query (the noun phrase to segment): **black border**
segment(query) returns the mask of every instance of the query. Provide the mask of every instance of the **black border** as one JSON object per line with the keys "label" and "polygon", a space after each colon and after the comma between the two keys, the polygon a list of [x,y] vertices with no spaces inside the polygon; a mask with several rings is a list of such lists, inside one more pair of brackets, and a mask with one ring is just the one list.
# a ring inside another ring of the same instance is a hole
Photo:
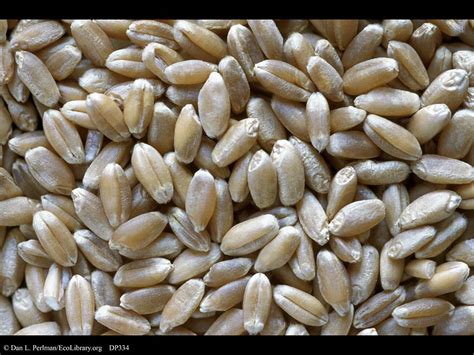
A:
{"label": "black border", "polygon": [[147,1],[133,0],[129,2],[125,1],[98,1],[83,0],[74,2],[56,1],[40,1],[30,2],[20,7],[15,5],[11,6],[2,6],[1,18],[71,18],[80,19],[95,18],[108,19],[125,18],[129,19],[160,18],[202,19],[263,18],[269,19],[334,18],[360,18],[369,19],[400,18],[420,19],[441,18],[463,18],[474,15],[468,2],[444,3],[435,1],[381,0],[376,1],[358,0],[347,1],[342,0],[336,1],[332,0],[274,1],[237,0],[229,1],[206,0],[192,1]]}

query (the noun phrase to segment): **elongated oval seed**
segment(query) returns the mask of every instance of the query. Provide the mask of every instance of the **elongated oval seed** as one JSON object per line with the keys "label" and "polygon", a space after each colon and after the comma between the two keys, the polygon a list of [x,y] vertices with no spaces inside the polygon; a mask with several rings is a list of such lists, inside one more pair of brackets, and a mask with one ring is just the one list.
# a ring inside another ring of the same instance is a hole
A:
{"label": "elongated oval seed", "polygon": [[90,279],[92,290],[93,290],[96,307],[99,308],[104,305],[117,306],[120,304],[120,300],[121,291],[114,285],[112,276],[105,272],[98,270],[94,270],[91,274]]}
{"label": "elongated oval seed", "polygon": [[209,77],[199,92],[198,101],[198,107],[199,115],[204,131],[209,138],[215,138],[223,134],[227,129],[229,122],[231,108],[229,95],[223,77],[218,73],[212,72]]}
{"label": "elongated oval seed", "polygon": [[433,80],[423,93],[421,100],[422,106],[426,106],[438,103],[445,103],[452,111],[458,108],[466,95],[469,84],[469,77],[467,72],[462,69],[451,69],[443,72]]}
{"label": "elongated oval seed", "polygon": [[252,157],[253,156],[252,151],[248,151],[248,152],[235,162],[230,176],[228,181],[228,185],[229,191],[231,198],[234,202],[244,202],[247,198],[249,193],[248,180],[248,171]]}
{"label": "elongated oval seed", "polygon": [[168,65],[164,71],[167,81],[173,84],[184,84],[186,85],[203,83],[207,80],[208,76],[213,72],[217,70],[217,65],[200,60],[184,60]]}
{"label": "elongated oval seed", "polygon": [[163,155],[168,152],[172,151],[174,146],[174,133],[177,117],[176,113],[169,108],[162,102],[156,102],[154,106],[153,115],[152,119],[148,128],[147,139],[148,142]]}
{"label": "elongated oval seed", "polygon": [[269,155],[263,150],[258,150],[252,157],[248,167],[247,177],[248,181],[248,187],[253,200],[257,206],[261,209],[269,207],[275,202],[277,195],[277,176],[275,168]]}
{"label": "elongated oval seed", "polygon": [[75,20],[71,25],[71,32],[75,40],[85,57],[90,60],[95,66],[103,67],[109,54],[114,50],[111,42],[106,33],[97,24],[90,20]]}
{"label": "elongated oval seed", "polygon": [[329,106],[327,100],[321,93],[313,93],[309,98],[306,107],[306,122],[312,145],[320,152],[324,150],[329,143],[330,129],[330,115]]}
{"label": "elongated oval seed", "polygon": [[260,251],[255,263],[254,267],[257,272],[266,272],[281,267],[287,263],[297,248],[300,242],[301,236],[300,232],[295,228],[291,226],[283,227],[278,233],[277,236],[273,239]]}
{"label": "elongated oval seed", "polygon": [[243,69],[249,81],[254,81],[254,64],[255,64],[264,60],[264,56],[254,35],[248,28],[240,24],[236,24],[231,27],[227,36],[228,48],[231,55],[236,58]]}
{"label": "elongated oval seed", "polygon": [[226,336],[232,335],[234,336],[241,335],[245,332],[244,325],[243,312],[241,309],[237,309],[233,308],[221,314],[211,325],[207,330],[204,335],[222,335]]}
{"label": "elongated oval seed", "polygon": [[123,335],[142,335],[146,334],[150,331],[151,327],[148,321],[145,317],[139,315],[134,312],[122,309],[121,307],[105,305],[95,311],[95,320],[99,323],[116,332]]}
{"label": "elongated oval seed", "polygon": [[64,268],[55,263],[53,263],[49,269],[45,280],[43,293],[45,302],[52,310],[59,311],[65,307],[65,292],[70,280],[72,276],[69,268]]}
{"label": "elongated oval seed", "polygon": [[423,180],[433,183],[440,184],[466,184],[474,181],[474,169],[471,165],[460,160],[454,159],[439,155],[429,154],[425,154],[417,161],[411,164],[411,168],[414,174]]}
{"label": "elongated oval seed", "polygon": [[433,260],[425,259],[415,259],[405,264],[405,272],[409,275],[417,278],[426,279],[431,279],[435,273],[436,264]]}
{"label": "elongated oval seed", "polygon": [[253,264],[252,260],[248,258],[234,258],[228,260],[222,261],[212,265],[208,272],[204,275],[203,280],[208,287],[219,287],[246,275],[250,270]]}
{"label": "elongated oval seed", "polygon": [[326,193],[328,192],[331,180],[331,174],[328,165],[321,155],[309,144],[293,136],[289,138],[289,142],[295,147],[302,162],[304,167],[305,182],[311,189],[319,193]]}
{"label": "elongated oval seed", "polygon": [[446,104],[432,104],[424,107],[417,111],[410,119],[406,127],[418,140],[420,144],[425,144],[439,133],[449,122],[451,118],[451,112]]}
{"label": "elongated oval seed", "polygon": [[126,248],[134,251],[146,247],[159,236],[166,226],[168,221],[166,215],[156,211],[154,212],[145,213],[131,219],[119,226],[112,235],[109,244],[112,249],[121,250],[119,249]]}
{"label": "elongated oval seed", "polygon": [[423,195],[409,204],[402,212],[398,220],[398,224],[402,230],[405,230],[428,224],[436,223],[452,215],[461,202],[461,197],[453,191],[445,190],[438,190]]}
{"label": "elongated oval seed", "polygon": [[306,190],[303,195],[302,199],[296,204],[298,217],[301,226],[308,236],[309,237],[320,245],[324,245],[328,242],[329,238],[328,222],[326,214],[318,199],[310,192]]}
{"label": "elongated oval seed", "polygon": [[19,155],[24,157],[27,151],[34,148],[39,147],[43,147],[52,150],[47,138],[43,131],[35,131],[23,133],[11,138],[8,142],[8,147],[15,153]]}
{"label": "elongated oval seed", "polygon": [[85,163],[89,163],[93,162],[96,157],[98,156],[104,140],[104,135],[100,132],[96,130],[88,130],[85,144],[84,145],[85,156],[84,161]]}
{"label": "elongated oval seed", "polygon": [[31,173],[36,180],[46,189],[51,192],[66,195],[70,194],[75,185],[75,180],[72,172],[69,166],[60,158],[46,148],[42,147],[38,147],[27,151],[25,158]]}
{"label": "elongated oval seed", "polygon": [[238,62],[233,56],[225,56],[219,63],[219,70],[225,82],[228,92],[232,111],[237,114],[242,113],[245,109],[250,97],[250,87],[243,69]]}
{"label": "elongated oval seed", "polygon": [[120,306],[125,309],[130,310],[142,315],[147,315],[162,311],[164,307],[176,290],[175,287],[168,285],[161,285],[152,287],[134,290],[124,293],[120,298]]}
{"label": "elongated oval seed", "polygon": [[210,290],[203,298],[200,304],[199,311],[203,313],[208,313],[218,311],[226,311],[235,306],[241,303],[243,299],[246,286],[251,276],[246,277],[232,281],[224,285],[219,288]]}
{"label": "elongated oval seed", "polygon": [[92,124],[109,139],[115,142],[120,142],[126,140],[131,136],[124,119],[123,114],[118,105],[114,102],[112,98],[106,95],[99,93],[92,93],[87,96],[85,103],[86,105],[86,111]]}
{"label": "elongated oval seed", "polygon": [[388,56],[398,61],[399,69],[399,75],[398,77],[401,82],[414,91],[421,90],[428,86],[430,82],[428,74],[422,61],[415,49],[409,44],[393,40],[388,43],[387,52]]}
{"label": "elongated oval seed", "polygon": [[44,132],[49,142],[60,156],[69,164],[79,164],[83,163],[85,156],[84,147],[77,129],[72,122],[68,121],[58,110],[47,110],[43,116],[43,124]]}
{"label": "elongated oval seed", "polygon": [[131,78],[135,79],[144,78],[153,78],[153,74],[148,70],[142,61],[142,49],[134,46],[130,46],[124,48],[113,51],[107,58],[105,66],[111,71],[118,74]]}
{"label": "elongated oval seed", "polygon": [[[156,42],[165,44],[174,49],[178,49],[177,44],[173,40],[173,35],[172,26],[169,24],[157,21],[149,20],[140,20],[138,21],[133,21],[130,25],[125,28],[126,32],[126,36],[134,43],[140,46],[145,46],[151,42]],[[121,32],[121,37],[123,34]]]}
{"label": "elongated oval seed", "polygon": [[380,153],[380,150],[364,132],[356,131],[345,131],[343,132],[337,132],[331,135],[329,139],[329,143],[326,149],[327,153],[334,157],[346,159],[369,159],[377,157]]}
{"label": "elongated oval seed", "polygon": [[303,196],[305,180],[304,177],[304,167],[296,149],[288,140],[280,140],[275,143],[272,150],[271,157],[277,173],[279,195],[281,203],[285,206],[295,205]]}
{"label": "elongated oval seed", "polygon": [[206,229],[206,227],[210,220],[214,212],[216,204],[216,191],[214,178],[207,170],[198,170],[194,175],[189,185],[186,197],[185,207],[186,205],[186,212],[193,225],[196,232],[200,232]]}
{"label": "elongated oval seed", "polygon": [[376,48],[381,45],[383,34],[383,27],[379,24],[369,24],[360,31],[350,42],[343,53],[341,60],[343,65],[346,70],[351,67],[359,63],[372,58],[375,53]]}
{"label": "elongated oval seed", "polygon": [[343,316],[349,312],[351,301],[351,292],[349,276],[342,262],[331,252],[327,250],[322,250],[318,253],[317,260],[317,277],[321,293],[326,302],[328,302],[339,315]]}
{"label": "elongated oval seed", "polygon": [[124,171],[120,165],[115,163],[112,163],[107,165],[102,174],[100,180],[100,196],[105,213],[112,227],[116,228],[127,221],[130,217],[132,200],[132,192],[127,178]]}
{"label": "elongated oval seed", "polygon": [[279,228],[277,219],[272,215],[267,214],[253,218],[235,225],[225,234],[221,244],[221,249],[224,254],[234,256],[246,255],[262,248],[277,235]]}
{"label": "elongated oval seed", "polygon": [[0,268],[0,275],[2,279],[0,283],[2,296],[10,297],[20,286],[23,281],[25,267],[25,263],[18,253],[18,245],[26,239],[19,229],[12,229],[8,233],[4,242],[2,250],[0,254],[1,259],[4,260],[3,264]]}
{"label": "elongated oval seed", "polygon": [[363,95],[357,96],[354,101],[354,105],[358,108],[363,109],[370,113],[383,116],[398,117],[408,116],[417,112],[420,107],[420,99],[418,95],[409,91],[385,87],[381,87],[372,90]]}
{"label": "elongated oval seed", "polygon": [[333,46],[329,41],[325,39],[321,39],[316,42],[314,47],[314,51],[316,55],[318,55],[325,60],[342,76],[344,72],[344,68],[337,52]]}
{"label": "elongated oval seed", "polygon": [[281,124],[292,134],[302,140],[303,140],[309,143],[310,139],[307,128],[306,121],[305,107],[303,103],[287,100],[276,95],[273,95],[271,101],[271,107],[274,113],[277,117]]}
{"label": "elongated oval seed", "polygon": [[225,43],[218,35],[203,27],[189,21],[179,20],[174,25],[174,38],[177,43],[195,58],[212,62],[216,62],[227,54]]}
{"label": "elongated oval seed", "polygon": [[218,142],[212,152],[212,160],[218,167],[224,167],[229,165],[237,160],[250,150],[250,149],[255,143],[257,139],[258,129],[259,124],[257,119],[252,118],[248,118],[240,121],[229,128]]}
{"label": "elongated oval seed", "polygon": [[298,321],[309,326],[321,326],[327,323],[328,319],[328,314],[319,300],[313,296],[307,293],[290,286],[284,285],[276,285],[273,290],[273,298],[276,304],[284,310],[285,312]]}
{"label": "elongated oval seed", "polygon": [[450,49],[443,45],[442,45],[437,48],[434,54],[432,59],[427,69],[428,74],[431,82],[432,82],[442,73],[449,70],[453,69],[452,57],[452,53]]}
{"label": "elongated oval seed", "polygon": [[248,24],[253,33],[258,44],[267,58],[272,59],[282,59],[283,53],[283,38],[274,20],[248,20]]}
{"label": "elongated oval seed", "polygon": [[63,266],[73,266],[77,260],[77,247],[72,235],[64,224],[53,214],[47,211],[36,212],[33,218],[33,227],[43,248],[54,261]]}
{"label": "elongated oval seed", "polygon": [[362,248],[361,243],[357,237],[347,238],[332,236],[329,241],[329,245],[332,250],[340,260],[345,262],[352,263],[356,263],[360,262],[361,258],[361,254]]}
{"label": "elongated oval seed", "polygon": [[65,299],[66,314],[71,332],[74,335],[91,335],[93,326],[95,305],[94,297],[92,288],[89,282],[80,275],[74,275],[69,282],[66,290]]}
{"label": "elongated oval seed", "polygon": [[403,286],[401,286],[392,291],[383,291],[373,296],[359,306],[354,315],[354,320],[353,324],[355,328],[360,329],[370,327],[378,324],[390,316],[393,310],[398,306],[404,303],[406,298],[406,292]]}
{"label": "elongated oval seed", "polygon": [[286,60],[291,64],[295,66],[306,74],[308,74],[306,67],[309,59],[314,53],[314,49],[310,43],[301,33],[297,32],[292,32],[287,38],[284,44],[283,50]]}
{"label": "elongated oval seed", "polygon": [[382,201],[376,199],[371,200],[367,200],[352,202],[341,209],[332,220],[329,225],[329,230],[332,234],[343,237],[351,237],[369,230],[383,220],[385,216],[385,207]]}
{"label": "elongated oval seed", "polygon": [[441,155],[456,159],[463,159],[469,151],[469,147],[472,147],[474,140],[474,127],[473,123],[474,115],[473,110],[463,109],[464,110],[459,110],[454,114],[452,119],[442,131],[439,137],[437,148],[437,153]]}
{"label": "elongated oval seed", "polygon": [[163,232],[162,234],[146,247],[135,251],[132,251],[128,249],[124,249],[120,251],[121,255],[122,255],[130,259],[143,259],[155,257],[160,257],[165,256],[172,257],[179,254],[184,248],[184,246],[174,234]]}
{"label": "elongated oval seed", "polygon": [[330,111],[330,128],[331,132],[336,132],[348,130],[355,127],[361,123],[365,120],[367,114],[364,110],[357,108],[353,106],[348,106],[335,109]]}
{"label": "elongated oval seed", "polygon": [[397,307],[393,310],[392,315],[399,325],[411,328],[416,328],[432,326],[443,320],[453,313],[455,307],[447,301],[441,299],[431,298],[422,298]]}
{"label": "elongated oval seed", "polygon": [[39,310],[44,313],[49,312],[51,309],[46,303],[44,299],[44,286],[46,275],[46,270],[42,268],[33,266],[27,264],[25,267],[25,282],[28,290],[32,297],[33,302],[38,309]]}
{"label": "elongated oval seed", "polygon": [[260,97],[252,96],[248,102],[246,109],[247,116],[250,117],[257,118],[259,122],[259,128],[257,138],[259,144],[268,152],[270,152],[275,142],[280,139],[286,139],[287,135],[283,125],[280,122],[272,108],[269,102]]}
{"label": "elongated oval seed", "polygon": [[150,258],[141,260],[133,261],[120,267],[115,274],[114,279],[114,284],[119,287],[144,287],[153,286],[165,280],[169,273],[173,270],[173,266],[169,260],[162,258]]}
{"label": "elongated oval seed", "polygon": [[395,157],[406,160],[416,160],[420,158],[422,153],[421,148],[415,136],[412,135],[409,131],[398,125],[386,119],[376,115],[367,115],[367,118],[364,122],[364,131],[375,144],[381,149],[387,153]]}
{"label": "elongated oval seed", "polygon": [[75,241],[82,253],[89,262],[98,269],[107,272],[112,272],[117,271],[122,264],[122,259],[118,253],[110,249],[106,241],[104,241],[88,230],[77,230],[73,236]]}
{"label": "elongated oval seed", "polygon": [[410,173],[410,167],[407,163],[395,160],[393,161],[382,161],[366,160],[351,164],[357,174],[358,181],[360,184],[371,185],[382,185],[399,183],[405,181],[408,177]]}
{"label": "elongated oval seed", "polygon": [[353,263],[349,265],[347,270],[350,278],[351,288],[351,301],[353,305],[358,305],[367,300],[373,292],[377,283],[379,272],[379,253],[376,248],[369,245],[362,246],[361,261],[358,263]]}
{"label": "elongated oval seed", "polygon": [[244,328],[251,334],[257,334],[262,331],[269,316],[272,302],[272,291],[270,282],[266,275],[262,273],[256,273],[251,277],[246,286],[243,299],[243,305],[242,305],[244,320]]}
{"label": "elongated oval seed", "polygon": [[13,50],[20,50],[18,49],[34,52],[53,43],[59,39],[65,34],[65,30],[61,23],[56,21],[39,21],[35,23],[31,23],[27,26],[21,29],[21,31],[15,31],[15,35],[12,36],[10,44]]}
{"label": "elongated oval seed", "polygon": [[129,131],[137,138],[142,138],[147,133],[146,131],[153,117],[154,99],[153,87],[146,79],[138,79],[133,82],[133,84],[124,102],[123,117]]}
{"label": "elongated oval seed", "polygon": [[311,240],[306,234],[298,222],[295,226],[296,229],[298,229],[301,235],[301,239],[299,244],[293,256],[288,263],[294,274],[299,278],[303,280],[308,281],[313,280],[316,274],[315,259],[313,247]]}
{"label": "elongated oval seed", "polygon": [[338,211],[347,204],[352,202],[354,198],[356,192],[357,182],[358,180],[355,169],[352,167],[345,167],[337,172],[332,181],[330,187],[328,194],[328,201],[326,211],[328,219],[331,220]]}
{"label": "elongated oval seed", "polygon": [[171,176],[167,167],[161,155],[156,149],[149,145],[144,143],[137,143],[134,148],[131,161],[137,178],[154,200],[160,204],[168,203],[171,199],[173,194],[173,184]]}
{"label": "elongated oval seed", "polygon": [[43,313],[37,309],[33,302],[32,296],[30,294],[27,288],[20,288],[13,294],[12,299],[12,305],[16,318],[21,325],[26,328],[28,326],[45,322],[49,320],[49,316],[47,314]]}
{"label": "elongated oval seed", "polygon": [[432,240],[436,233],[436,228],[429,226],[421,227],[408,230],[397,235],[391,240],[390,240],[387,253],[390,258],[397,259],[402,259],[414,253],[420,249]]}
{"label": "elongated oval seed", "polygon": [[380,279],[383,290],[395,290],[399,285],[402,280],[405,262],[405,259],[394,259],[389,256],[390,242],[387,242],[383,247],[380,253]]}
{"label": "elongated oval seed", "polygon": [[72,190],[71,195],[74,205],[75,211],[82,222],[93,232],[103,240],[109,240],[111,237],[114,231],[108,220],[99,197],[92,193],[82,188]]}
{"label": "elongated oval seed", "polygon": [[319,55],[316,55],[309,58],[307,66],[307,70],[312,80],[320,91],[330,100],[336,102],[342,101],[344,97],[343,88],[343,80],[337,70],[329,63]]}
{"label": "elongated oval seed", "polygon": [[397,62],[393,59],[389,58],[375,58],[364,61],[353,66],[344,73],[343,80],[344,90],[347,94],[354,95],[359,95],[367,92],[377,87],[387,84],[398,76],[399,70]]}
{"label": "elongated oval seed", "polygon": [[60,111],[66,119],[82,127],[89,129],[97,129],[95,123],[91,119],[87,112],[86,100],[74,100],[66,102],[61,108]]}
{"label": "elongated oval seed", "polygon": [[255,65],[254,69],[255,77],[262,86],[273,94],[280,96],[286,99],[301,102],[306,102],[315,88],[313,84],[306,75],[306,74],[290,64],[277,60],[265,60]]}
{"label": "elongated oval seed", "polygon": [[195,159],[201,143],[202,131],[202,126],[200,121],[193,106],[189,104],[183,107],[176,121],[174,132],[174,149],[177,159],[181,162],[187,164],[191,163]]}
{"label": "elongated oval seed", "polygon": [[15,61],[17,65],[17,74],[21,80],[30,91],[35,98],[41,103],[48,107],[54,107],[59,100],[60,96],[59,90],[55,81],[45,64],[35,55],[29,52],[23,51],[19,51],[15,53]]}
{"label": "elongated oval seed", "polygon": [[209,270],[212,266],[223,258],[222,252],[217,244],[212,243],[208,252],[199,252],[189,249],[187,249],[180,254],[173,262],[173,269],[168,279],[169,283],[176,285],[199,275],[203,274]]}
{"label": "elongated oval seed", "polygon": [[394,236],[400,233],[400,229],[397,223],[399,217],[403,210],[408,206],[409,202],[409,197],[408,192],[405,186],[400,184],[392,184],[384,191],[383,196],[383,202],[385,203],[386,211],[386,222],[392,236]]}
{"label": "elongated oval seed", "polygon": [[34,266],[45,268],[49,268],[53,262],[51,258],[45,251],[38,240],[32,239],[33,240],[24,241],[18,244],[17,247],[18,251],[18,255],[27,263]]}
{"label": "elongated oval seed", "polygon": [[459,290],[467,279],[469,275],[469,266],[463,262],[451,261],[442,264],[437,267],[432,278],[427,280],[420,280],[416,286],[415,291],[417,298],[428,297],[435,297]]}
{"label": "elongated oval seed", "polygon": [[172,329],[183,324],[191,317],[192,313],[196,310],[204,295],[205,285],[203,281],[199,279],[193,279],[189,280],[179,287],[165,306],[162,312],[160,323],[160,330],[166,333]]}
{"label": "elongated oval seed", "polygon": [[205,252],[209,251],[210,245],[210,239],[209,235],[205,229],[199,232],[195,230],[194,226],[188,215],[182,210],[176,207],[174,207],[169,210],[168,215],[168,220],[171,228],[175,234],[178,239],[186,246],[191,249],[200,252]]}

